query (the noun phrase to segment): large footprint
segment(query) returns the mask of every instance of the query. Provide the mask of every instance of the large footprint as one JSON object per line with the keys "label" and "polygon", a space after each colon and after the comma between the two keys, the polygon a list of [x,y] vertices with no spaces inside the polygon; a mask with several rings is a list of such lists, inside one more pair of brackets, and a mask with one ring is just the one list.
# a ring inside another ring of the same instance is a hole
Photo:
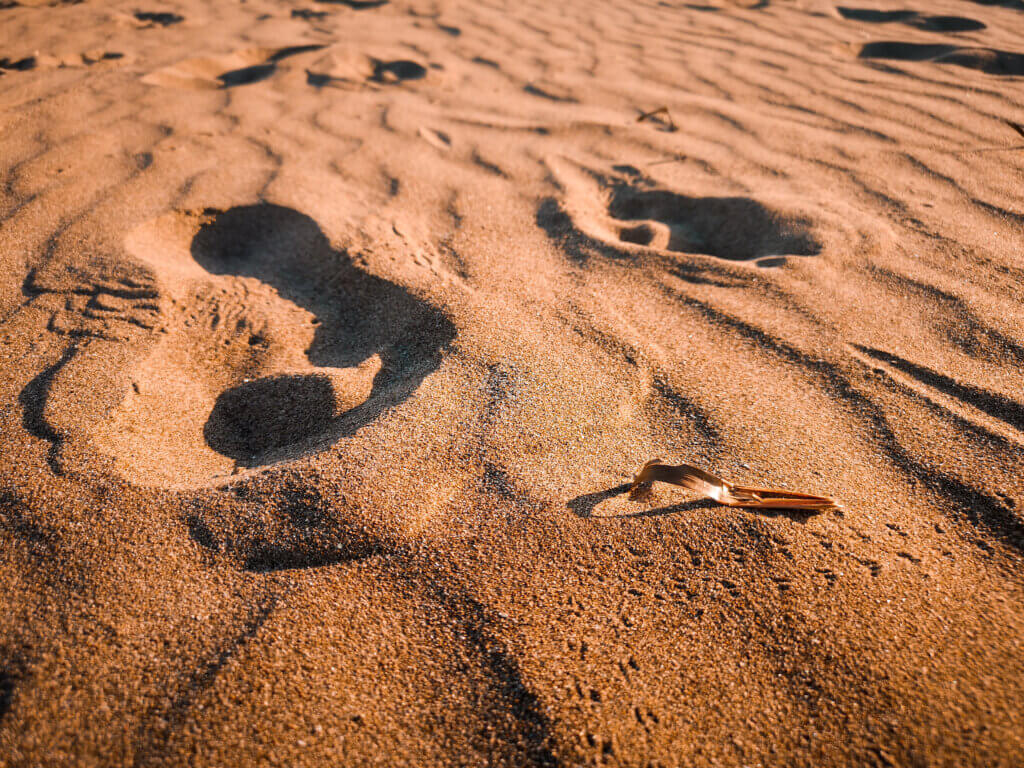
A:
{"label": "large footprint", "polygon": [[277,71],[279,62],[293,56],[322,49],[323,45],[312,44],[277,48],[250,48],[219,56],[191,58],[157,70],[144,76],[142,82],[151,85],[199,90],[212,90],[252,84],[268,79]]}
{"label": "large footprint", "polygon": [[202,485],[237,471],[289,460],[321,450],[376,418],[381,409],[406,397],[439,362],[443,348],[455,335],[454,327],[440,311],[396,285],[361,270],[344,252],[333,248],[314,220],[294,210],[268,203],[225,210],[172,214],[142,227],[128,239],[129,251],[153,270],[161,287],[163,335],[146,359],[131,371],[129,390],[120,404],[91,429],[90,441],[113,459],[118,472],[137,483],[167,485]]}

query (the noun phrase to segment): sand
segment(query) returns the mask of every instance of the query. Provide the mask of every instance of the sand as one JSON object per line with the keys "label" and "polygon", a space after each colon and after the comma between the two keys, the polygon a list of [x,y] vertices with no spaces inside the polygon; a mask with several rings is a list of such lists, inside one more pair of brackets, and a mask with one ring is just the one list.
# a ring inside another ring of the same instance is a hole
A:
{"label": "sand", "polygon": [[[834,4],[821,0],[473,2],[466,0],[167,2],[5,0],[0,18],[0,766],[840,766],[1024,765],[1024,232],[1023,228],[1024,8],[1017,0]],[[695,464],[735,482],[833,495],[843,508],[818,514],[732,509],[670,485],[637,502],[625,494],[632,474],[651,458]]]}

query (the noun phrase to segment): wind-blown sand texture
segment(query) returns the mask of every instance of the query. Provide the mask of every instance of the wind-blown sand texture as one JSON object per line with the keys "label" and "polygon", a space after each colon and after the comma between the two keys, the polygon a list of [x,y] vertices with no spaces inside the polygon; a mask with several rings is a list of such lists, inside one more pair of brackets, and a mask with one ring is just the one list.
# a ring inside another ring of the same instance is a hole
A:
{"label": "wind-blown sand texture", "polygon": [[[1024,123],[1024,5],[1019,2],[826,0],[520,0],[42,2],[3,0],[0,20],[0,766],[611,766],[1024,765],[1024,251],[1023,138],[1007,122]],[[818,515],[735,509],[659,484],[645,503],[627,498],[631,476],[650,458],[700,466],[739,483],[831,495],[844,506]]]}

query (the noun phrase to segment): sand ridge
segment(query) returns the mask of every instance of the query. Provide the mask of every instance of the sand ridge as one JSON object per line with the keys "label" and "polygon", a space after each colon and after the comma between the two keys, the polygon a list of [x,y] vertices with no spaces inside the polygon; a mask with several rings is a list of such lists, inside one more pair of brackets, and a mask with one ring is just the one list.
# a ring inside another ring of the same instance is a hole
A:
{"label": "sand ridge", "polygon": [[[797,0],[563,3],[435,0],[128,4],[115,0],[58,3],[0,2],[0,532],[0,765],[1018,765],[1024,755],[1021,557],[1024,551],[1021,169],[1021,4],[942,0],[924,6]],[[641,504],[626,499],[630,477],[653,457],[695,464],[744,484],[786,487],[838,497],[844,509],[816,515],[732,510],[665,486]]]}

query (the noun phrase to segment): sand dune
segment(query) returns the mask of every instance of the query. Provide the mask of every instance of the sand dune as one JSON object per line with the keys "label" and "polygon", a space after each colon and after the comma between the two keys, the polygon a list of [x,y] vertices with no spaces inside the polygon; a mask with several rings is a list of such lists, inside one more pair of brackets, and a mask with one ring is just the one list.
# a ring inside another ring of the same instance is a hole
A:
{"label": "sand dune", "polygon": [[[0,568],[0,765],[1017,765],[1024,761],[1024,580],[1024,273],[1023,142],[1024,6],[1015,1],[936,0],[926,6],[867,0],[853,6],[817,0],[470,2],[466,0],[166,2],[0,2]],[[652,457],[698,465],[742,484],[790,488],[839,498],[843,509],[817,514],[730,509],[666,485],[639,502],[626,496],[631,476]]]}

